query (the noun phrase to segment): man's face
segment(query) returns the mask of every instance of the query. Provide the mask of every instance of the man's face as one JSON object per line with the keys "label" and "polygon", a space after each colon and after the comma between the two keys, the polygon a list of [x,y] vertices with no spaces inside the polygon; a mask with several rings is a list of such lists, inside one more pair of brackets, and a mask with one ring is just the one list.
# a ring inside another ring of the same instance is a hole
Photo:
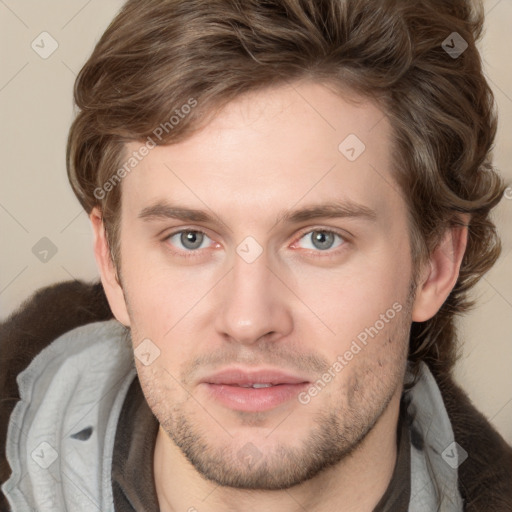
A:
{"label": "man's face", "polygon": [[[304,83],[251,94],[229,104],[207,127],[182,143],[153,149],[122,182],[121,237],[121,279],[128,310],[139,378],[145,397],[163,429],[202,475],[223,485],[247,488],[283,488],[302,482],[339,461],[357,446],[399,398],[405,369],[411,315],[410,290],[412,272],[406,207],[392,176],[393,160],[390,125],[381,110],[368,102],[349,103],[319,84]],[[355,210],[353,216],[291,216],[294,212],[335,203]],[[206,218],[183,219],[165,216],[174,208],[202,210]],[[136,151],[141,144],[132,143],[128,152]],[[244,388],[254,383],[273,387]]]}

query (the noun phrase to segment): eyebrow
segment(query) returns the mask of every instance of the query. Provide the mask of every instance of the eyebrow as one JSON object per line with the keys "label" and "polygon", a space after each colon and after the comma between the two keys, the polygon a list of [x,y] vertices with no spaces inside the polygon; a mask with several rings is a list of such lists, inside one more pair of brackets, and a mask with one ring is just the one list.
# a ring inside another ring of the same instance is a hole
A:
{"label": "eyebrow", "polygon": [[[363,220],[374,222],[377,220],[377,213],[372,209],[364,205],[348,200],[323,203],[309,206],[295,210],[282,211],[277,215],[276,224],[281,222],[285,223],[294,224],[320,218],[357,218]],[[204,210],[194,209],[171,204],[165,201],[159,201],[141,210],[138,216],[141,220],[149,221],[163,219],[173,219],[191,222],[196,222],[213,223],[218,222],[218,218]]]}

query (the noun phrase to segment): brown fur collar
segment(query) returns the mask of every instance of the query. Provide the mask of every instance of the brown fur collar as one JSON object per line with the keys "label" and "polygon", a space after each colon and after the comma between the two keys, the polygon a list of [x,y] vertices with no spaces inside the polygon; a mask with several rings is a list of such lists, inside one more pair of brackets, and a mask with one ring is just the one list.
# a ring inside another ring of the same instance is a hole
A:
{"label": "brown fur collar", "polygon": [[[45,346],[64,333],[84,324],[109,319],[113,316],[105,296],[101,283],[89,284],[77,281],[68,281],[41,289],[28,300],[0,326],[0,484],[8,479],[11,471],[5,455],[5,444],[10,414],[19,398],[16,377]],[[455,434],[455,439],[468,453],[468,458],[459,468],[459,490],[465,502],[465,511],[470,512],[512,512],[512,449],[481,413],[477,411],[463,390],[455,383],[450,375],[435,375]],[[4,495],[0,492],[0,511],[8,512],[9,508]]]}

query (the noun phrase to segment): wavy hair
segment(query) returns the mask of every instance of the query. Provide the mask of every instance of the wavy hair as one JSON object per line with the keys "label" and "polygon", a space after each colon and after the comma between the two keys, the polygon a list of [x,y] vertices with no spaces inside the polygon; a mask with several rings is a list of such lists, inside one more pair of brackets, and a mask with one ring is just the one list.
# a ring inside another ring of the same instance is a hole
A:
{"label": "wavy hair", "polygon": [[[506,185],[491,164],[491,152],[497,125],[493,94],[483,74],[481,60],[476,44],[482,33],[484,19],[482,3],[465,0],[156,0],[129,0],[110,24],[76,79],[74,95],[79,111],[70,129],[67,150],[67,170],[72,189],[88,214],[96,206],[101,210],[114,265],[120,270],[119,237],[120,185],[99,198],[95,191],[115,175],[127,157],[124,143],[146,140],[162,122],[193,97],[199,106],[163,134],[160,144],[173,144],[191,135],[222,107],[243,93],[304,79],[327,83],[375,99],[389,118],[396,147],[395,177],[409,208],[409,232],[414,268],[426,261],[447,227],[460,224],[460,213],[470,214],[468,241],[456,285],[436,315],[426,322],[411,324],[409,361],[416,376],[419,361],[425,361],[439,379],[450,373],[458,356],[455,317],[475,305],[467,293],[493,265],[501,253],[500,239],[489,214],[501,199]],[[459,56],[446,50],[463,43],[468,46]]]}

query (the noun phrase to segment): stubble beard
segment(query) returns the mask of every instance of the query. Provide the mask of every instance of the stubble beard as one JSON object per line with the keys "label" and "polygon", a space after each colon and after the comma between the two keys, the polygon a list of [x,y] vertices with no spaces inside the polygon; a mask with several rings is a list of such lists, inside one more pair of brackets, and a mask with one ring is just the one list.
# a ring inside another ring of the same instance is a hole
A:
{"label": "stubble beard", "polygon": [[[314,423],[305,437],[297,446],[279,442],[270,449],[258,447],[258,440],[239,439],[224,432],[219,435],[219,424],[210,416],[206,415],[211,424],[205,424],[205,411],[190,397],[171,406],[164,398],[169,392],[158,384],[165,375],[153,374],[143,387],[150,406],[165,432],[202,477],[221,486],[250,490],[273,490],[288,489],[306,482],[327,469],[337,465],[353,452],[359,448],[386,411],[398,388],[402,389],[407,357],[401,354],[393,368],[380,368],[377,361],[367,363],[357,369],[335,393],[340,398],[336,406],[325,412],[314,412]],[[409,311],[405,310],[387,337],[386,343],[398,343],[405,353],[411,324],[407,322]],[[258,438],[268,445],[274,435],[280,435],[282,440],[291,438],[282,430],[294,428],[297,424],[293,419],[293,412],[266,439],[259,433]],[[265,414],[239,413],[240,424],[265,425]],[[328,386],[337,386],[335,379]],[[322,400],[321,393],[311,403],[315,400]],[[387,373],[386,380],[378,378]],[[299,405],[298,411],[307,406]],[[200,414],[202,421],[196,419]]]}

